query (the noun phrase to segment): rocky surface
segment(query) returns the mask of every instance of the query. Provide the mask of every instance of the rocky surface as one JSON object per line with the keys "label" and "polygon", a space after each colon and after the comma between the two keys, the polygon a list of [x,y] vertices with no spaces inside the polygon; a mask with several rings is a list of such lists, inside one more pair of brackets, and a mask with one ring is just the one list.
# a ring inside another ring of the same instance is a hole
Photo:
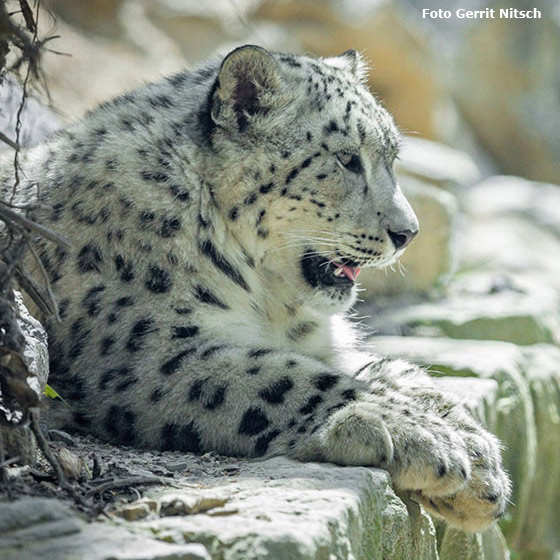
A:
{"label": "rocky surface", "polygon": [[[43,327],[28,311],[19,292],[14,292],[17,323],[24,338],[23,355],[23,360],[29,374],[25,382],[40,398],[46,386],[49,372],[49,365],[47,335]],[[0,434],[4,447],[4,452],[7,459],[18,457],[23,464],[33,464],[35,460],[36,447],[34,438],[29,427],[25,425],[9,426],[0,425]]]}
{"label": "rocky surface", "polygon": [[209,560],[210,556],[201,544],[169,544],[105,523],[87,523],[83,521],[57,500],[40,498],[27,498],[7,504],[3,504],[0,513],[0,555],[3,560],[58,560],[62,559],[115,560]]}
{"label": "rocky surface", "polygon": [[[70,499],[59,493],[57,500],[41,497],[22,497],[0,505],[0,557],[7,560],[76,558],[99,559],[184,559],[257,560],[268,558],[276,560],[338,559],[389,560],[458,560],[467,549],[471,560],[484,560],[492,550],[500,552],[492,558],[505,558],[507,554],[502,535],[496,525],[481,536],[457,532],[460,536],[451,538],[445,528],[441,528],[444,550],[439,553],[434,524],[420,507],[405,495],[397,496],[391,488],[389,475],[385,471],[360,467],[344,468],[328,464],[300,463],[280,457],[264,461],[246,461],[223,458],[210,454],[200,457],[186,454],[136,451],[102,444],[92,439],[75,436],[72,451],[94,470],[93,455],[102,466],[95,478],[88,478],[81,488],[90,487],[86,495],[94,496],[100,514],[89,521],[69,509]],[[476,409],[491,406],[497,394],[497,383],[487,380],[470,380],[468,401]],[[162,484],[129,486],[107,483],[149,475],[160,477]],[[10,470],[14,492],[23,491],[22,474]],[[48,495],[48,482],[42,482],[43,497]]]}

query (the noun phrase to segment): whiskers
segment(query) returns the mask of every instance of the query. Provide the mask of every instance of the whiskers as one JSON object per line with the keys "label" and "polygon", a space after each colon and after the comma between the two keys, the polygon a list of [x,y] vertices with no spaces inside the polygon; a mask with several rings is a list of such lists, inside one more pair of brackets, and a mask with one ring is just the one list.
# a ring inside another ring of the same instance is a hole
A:
{"label": "whiskers", "polygon": [[383,268],[383,272],[384,270],[386,276],[388,276],[388,270],[391,270],[391,272],[398,272],[402,277],[406,276],[407,272],[408,272],[405,266],[401,263],[400,258],[389,263],[385,266]]}
{"label": "whiskers", "polygon": [[[335,249],[338,245],[338,240],[332,236],[326,237],[322,237],[315,235],[304,235],[292,232],[280,232],[281,235],[287,238],[286,241],[267,251],[270,254],[287,249],[300,247],[305,248],[314,247],[318,245],[331,249]],[[322,249],[312,249],[314,250],[304,254],[304,256],[309,256],[312,254],[318,254],[322,255],[326,252]]]}

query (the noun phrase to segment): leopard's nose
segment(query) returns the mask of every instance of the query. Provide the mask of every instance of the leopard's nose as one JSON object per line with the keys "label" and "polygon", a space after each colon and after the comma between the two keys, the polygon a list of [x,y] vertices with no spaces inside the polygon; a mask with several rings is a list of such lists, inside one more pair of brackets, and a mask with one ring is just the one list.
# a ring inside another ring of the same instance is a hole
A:
{"label": "leopard's nose", "polygon": [[398,232],[394,232],[389,229],[388,228],[387,232],[390,238],[394,245],[396,250],[402,249],[406,247],[418,233],[417,229],[413,231],[411,230],[403,230]]}

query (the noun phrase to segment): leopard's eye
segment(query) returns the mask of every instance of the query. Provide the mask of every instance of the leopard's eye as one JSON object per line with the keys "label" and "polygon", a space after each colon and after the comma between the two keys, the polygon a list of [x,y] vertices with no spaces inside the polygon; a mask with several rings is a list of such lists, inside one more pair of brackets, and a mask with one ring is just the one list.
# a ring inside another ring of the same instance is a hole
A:
{"label": "leopard's eye", "polygon": [[341,152],[337,154],[337,160],[340,165],[346,169],[352,172],[357,174],[362,172],[363,168],[360,156],[358,154],[347,152]]}

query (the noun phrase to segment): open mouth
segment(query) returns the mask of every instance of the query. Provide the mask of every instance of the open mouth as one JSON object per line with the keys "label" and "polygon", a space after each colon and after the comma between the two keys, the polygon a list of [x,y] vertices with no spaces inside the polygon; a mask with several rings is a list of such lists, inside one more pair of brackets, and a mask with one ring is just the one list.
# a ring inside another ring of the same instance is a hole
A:
{"label": "open mouth", "polygon": [[344,263],[330,260],[322,256],[306,252],[302,255],[301,262],[301,267],[305,280],[313,287],[329,287],[334,286],[342,288],[349,288],[353,286],[361,270],[357,263],[344,258]]}

